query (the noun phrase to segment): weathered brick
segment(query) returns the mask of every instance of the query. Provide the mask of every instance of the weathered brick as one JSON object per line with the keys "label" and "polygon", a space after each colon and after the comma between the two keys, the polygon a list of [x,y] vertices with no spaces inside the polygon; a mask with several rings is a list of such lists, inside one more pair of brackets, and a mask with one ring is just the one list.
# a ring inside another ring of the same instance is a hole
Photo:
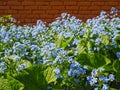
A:
{"label": "weathered brick", "polygon": [[68,1],[64,1],[64,5],[76,5],[78,3],[74,1],[69,1],[68,3]]}
{"label": "weathered brick", "polygon": [[8,6],[0,6],[0,10],[3,10],[1,9],[6,10],[11,8]]}
{"label": "weathered brick", "polygon": [[18,12],[20,15],[25,14],[27,14],[25,15],[31,14],[31,10],[19,10]]}
{"label": "weathered brick", "polygon": [[52,9],[61,10],[65,9],[65,6],[52,6]]}
{"label": "weathered brick", "polygon": [[66,9],[74,10],[78,10],[78,6],[66,6]]}
{"label": "weathered brick", "polygon": [[[33,14],[45,14],[47,12],[44,10],[33,10],[32,13]],[[30,15],[32,16],[34,15]]]}
{"label": "weathered brick", "polygon": [[22,5],[31,5],[31,6],[36,4],[36,2],[34,1],[24,1],[23,0]]}
{"label": "weathered brick", "polygon": [[46,14],[58,14],[59,12],[59,10],[56,10],[52,9],[54,10],[46,11]]}
{"label": "weathered brick", "polygon": [[88,6],[92,4],[92,2],[83,2],[79,1],[81,2],[77,2],[77,5],[84,6]]}
{"label": "weathered brick", "polygon": [[9,0],[5,3],[8,5],[12,5],[10,6],[15,5],[21,5],[21,2],[16,1],[18,0],[15,1]]}
{"label": "weathered brick", "polygon": [[29,9],[34,10],[34,9],[38,10],[39,8],[39,6],[24,6],[25,9]]}
{"label": "weathered brick", "polygon": [[[97,0],[0,0],[0,13],[1,17],[3,15],[12,14],[16,19],[20,20],[22,24],[29,23],[33,23],[35,24],[38,18],[39,19],[44,20],[44,21],[49,23],[55,20],[55,18],[59,17],[61,13],[66,12],[71,14],[71,16],[76,16],[78,18],[82,19],[84,21],[88,19],[89,18],[95,17],[95,16],[99,15],[100,11],[104,10],[108,12],[109,14],[111,7],[116,7],[119,11],[120,9],[120,4],[119,0],[103,0],[105,1]],[[120,12],[118,12],[119,13],[120,15]]]}
{"label": "weathered brick", "polygon": [[11,6],[10,9],[16,9],[23,10],[24,9],[23,6]]}
{"label": "weathered brick", "polygon": [[89,7],[88,10],[96,10],[96,11],[101,9],[101,7],[99,6],[91,6],[93,7]]}
{"label": "weathered brick", "polygon": [[45,6],[49,5],[49,2],[42,1],[38,1],[37,0],[36,5],[42,6],[47,5]]}
{"label": "weathered brick", "polygon": [[48,10],[52,9],[51,8],[50,6],[39,6],[39,9]]}
{"label": "weathered brick", "polygon": [[117,2],[113,1],[115,2],[108,1],[110,2],[105,2],[105,5],[118,5],[120,2]]}
{"label": "weathered brick", "polygon": [[4,2],[0,1],[0,5],[3,5],[3,3]]}
{"label": "weathered brick", "polygon": [[63,2],[61,1],[53,1],[49,3],[51,4],[49,5],[56,5],[54,6],[59,5],[63,5]]}
{"label": "weathered brick", "polygon": [[8,14],[12,14],[10,15],[15,14],[19,12],[16,10],[6,10],[5,13]]}
{"label": "weathered brick", "polygon": [[95,6],[100,5],[102,6],[106,3],[102,1],[100,2],[95,1],[97,2],[91,2],[93,3],[91,4]]}

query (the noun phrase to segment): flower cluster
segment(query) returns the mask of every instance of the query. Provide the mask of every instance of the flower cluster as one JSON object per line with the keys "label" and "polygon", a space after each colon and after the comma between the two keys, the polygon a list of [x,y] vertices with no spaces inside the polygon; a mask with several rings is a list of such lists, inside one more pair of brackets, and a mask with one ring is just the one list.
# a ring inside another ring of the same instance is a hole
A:
{"label": "flower cluster", "polygon": [[92,70],[91,75],[92,76],[88,76],[87,79],[89,81],[90,85],[95,87],[94,90],[99,90],[100,87],[101,89],[102,90],[107,90],[109,87],[109,83],[110,81],[114,81],[115,79],[114,75],[112,74],[111,73],[108,77],[104,75],[101,75],[101,71],[102,72],[105,70],[103,68],[100,68]]}

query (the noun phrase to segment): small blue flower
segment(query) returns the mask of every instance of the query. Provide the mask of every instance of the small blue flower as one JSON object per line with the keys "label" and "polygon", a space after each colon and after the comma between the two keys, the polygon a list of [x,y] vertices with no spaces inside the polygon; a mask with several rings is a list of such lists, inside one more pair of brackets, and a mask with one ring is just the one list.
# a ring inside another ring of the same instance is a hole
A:
{"label": "small blue flower", "polygon": [[95,70],[92,70],[91,74],[93,75],[91,76],[96,76],[98,74],[98,70],[97,69],[93,69]]}
{"label": "small blue flower", "polygon": [[54,70],[55,73],[57,78],[60,78],[60,70],[57,66]]}
{"label": "small blue flower", "polygon": [[104,82],[107,83],[108,83],[109,79],[106,77],[102,75],[99,77],[99,80]]}
{"label": "small blue flower", "polygon": [[106,84],[103,84],[103,86],[101,90],[106,90],[110,87]]}
{"label": "small blue flower", "polygon": [[88,76],[87,79],[89,82],[91,86],[92,86],[97,83],[97,81],[98,79],[92,76]]}
{"label": "small blue flower", "polygon": [[3,66],[1,67],[0,68],[0,72],[4,73],[4,72],[7,68],[7,66]]}
{"label": "small blue flower", "polygon": [[98,90],[98,88],[94,88],[94,90]]}
{"label": "small blue flower", "polygon": [[120,52],[117,52],[116,55],[119,59],[120,57]]}
{"label": "small blue flower", "polygon": [[114,79],[115,81],[115,78],[113,74],[110,74],[109,76],[109,80],[113,81]]}
{"label": "small blue flower", "polygon": [[26,65],[24,64],[20,64],[20,67],[24,69],[26,68]]}
{"label": "small blue flower", "polygon": [[79,80],[75,78],[74,77],[74,81],[77,85],[79,82]]}

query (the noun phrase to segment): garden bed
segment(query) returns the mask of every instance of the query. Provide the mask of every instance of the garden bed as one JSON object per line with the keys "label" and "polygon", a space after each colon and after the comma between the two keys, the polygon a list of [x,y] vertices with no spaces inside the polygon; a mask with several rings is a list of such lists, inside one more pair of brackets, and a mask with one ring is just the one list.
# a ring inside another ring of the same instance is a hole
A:
{"label": "garden bed", "polygon": [[30,26],[26,25],[22,26],[15,24],[15,20],[10,16],[1,17],[0,20],[2,22],[0,25],[0,90],[89,90],[105,90],[116,90],[120,89],[120,19],[117,15],[117,9],[112,8],[110,14],[109,14],[104,11],[101,12],[99,16],[95,17],[96,18],[88,19],[85,23],[75,17],[70,15],[66,13],[62,13],[61,16],[47,26],[40,20],[38,20],[36,25]]}

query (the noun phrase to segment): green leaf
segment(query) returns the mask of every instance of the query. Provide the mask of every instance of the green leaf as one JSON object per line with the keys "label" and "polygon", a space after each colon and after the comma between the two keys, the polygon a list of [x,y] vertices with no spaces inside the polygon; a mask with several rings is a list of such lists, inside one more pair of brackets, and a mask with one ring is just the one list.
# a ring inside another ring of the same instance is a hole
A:
{"label": "green leaf", "polygon": [[52,82],[56,81],[57,78],[55,77],[55,73],[54,73],[52,68],[50,67],[48,67],[44,72],[43,74],[45,79],[47,83],[48,84]]}
{"label": "green leaf", "polygon": [[55,82],[56,80],[56,78],[52,68],[51,67],[47,67],[43,65],[35,65],[37,66],[33,66],[23,70],[16,75],[16,79],[17,79],[22,82],[25,86],[25,90],[45,90],[48,84],[52,82]]}
{"label": "green leaf", "polygon": [[91,64],[92,64],[94,68],[96,68],[101,67],[110,63],[111,63],[111,60],[106,57],[103,55],[96,53],[92,53],[94,54],[89,54]]}
{"label": "green leaf", "polygon": [[109,43],[109,39],[107,35],[102,35],[101,38],[102,38],[102,42],[103,44],[108,45]]}
{"label": "green leaf", "polygon": [[80,54],[84,52],[85,48],[83,45],[79,44],[78,45],[78,53]]}
{"label": "green leaf", "polygon": [[2,76],[0,79],[0,90],[11,90],[10,84],[9,84],[7,79],[4,79]]}
{"label": "green leaf", "polygon": [[0,17],[0,22],[4,22],[4,18],[2,17]]}
{"label": "green leaf", "polygon": [[87,42],[87,46],[88,50],[91,50],[92,48],[92,43],[91,42]]}
{"label": "green leaf", "polygon": [[24,89],[24,85],[20,82],[14,78],[10,76],[7,76],[7,79],[12,89],[13,90],[23,90]]}
{"label": "green leaf", "polygon": [[45,79],[44,81],[44,77],[42,73],[43,73],[43,67],[41,66],[33,66],[31,67],[30,67],[26,69],[22,70],[17,74],[16,74],[15,78],[22,82],[24,84],[25,88],[24,90],[41,90],[39,89],[44,90],[45,90],[46,84]]}
{"label": "green leaf", "polygon": [[62,42],[63,38],[63,36],[61,35],[59,35],[56,42],[55,42],[58,47],[61,47]]}
{"label": "green leaf", "polygon": [[103,55],[96,53],[89,54],[83,53],[81,55],[80,53],[77,57],[78,62],[80,62],[80,64],[89,66],[91,68],[96,68],[101,67],[105,65],[109,65],[107,64],[111,63],[111,60],[106,57]]}
{"label": "green leaf", "polygon": [[89,55],[84,53],[82,53],[77,56],[78,60],[77,61],[81,63],[79,64],[86,65],[92,66],[92,65],[90,61]]}
{"label": "green leaf", "polygon": [[109,90],[118,90],[114,88],[113,88],[109,88]]}
{"label": "green leaf", "polygon": [[2,77],[0,79],[0,90],[23,90],[24,89],[24,85],[20,82],[14,78],[10,76],[6,75],[8,76]]}
{"label": "green leaf", "polygon": [[118,59],[114,61],[113,66],[113,70],[116,72],[120,72],[120,60]]}
{"label": "green leaf", "polygon": [[65,49],[71,41],[72,41],[73,37],[67,38],[66,39],[63,35],[59,35],[56,42],[55,42],[58,47]]}

